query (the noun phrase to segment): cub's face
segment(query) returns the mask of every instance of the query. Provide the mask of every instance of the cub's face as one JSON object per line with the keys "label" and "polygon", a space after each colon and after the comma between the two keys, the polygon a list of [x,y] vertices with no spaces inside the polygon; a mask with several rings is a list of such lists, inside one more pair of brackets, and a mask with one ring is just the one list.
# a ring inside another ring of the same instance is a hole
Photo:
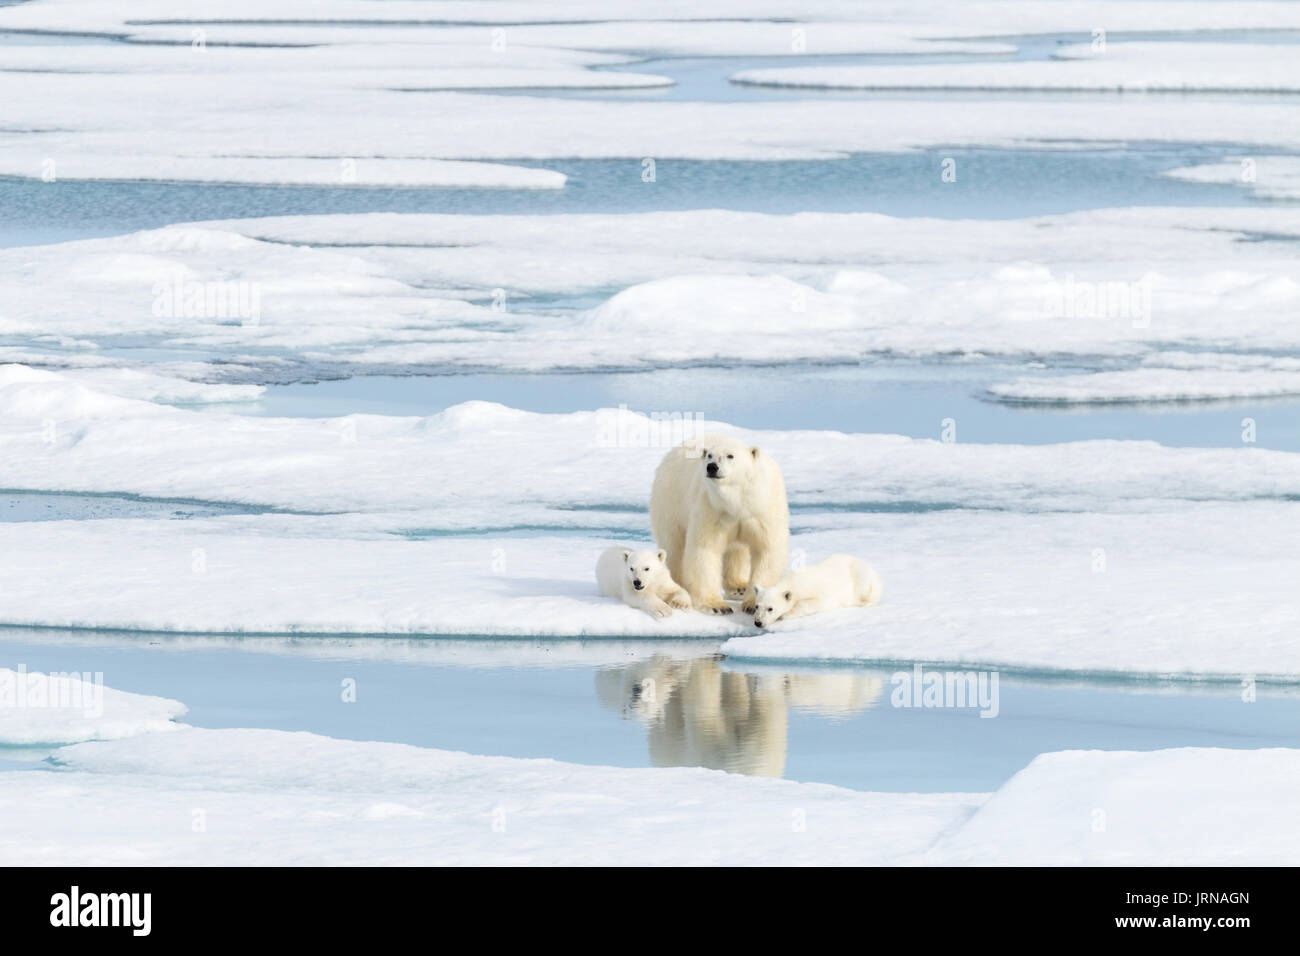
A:
{"label": "cub's face", "polygon": [[700,450],[700,466],[707,480],[722,485],[745,482],[756,467],[761,451],[755,446],[747,446],[735,440],[725,440],[712,443]]}
{"label": "cub's face", "polygon": [[662,550],[657,551],[645,550],[625,550],[623,554],[625,573],[632,588],[636,591],[655,590],[657,586],[670,578],[666,565],[666,552]]}
{"label": "cub's face", "polygon": [[755,627],[764,628],[779,620],[792,608],[794,603],[792,591],[777,586],[760,589],[756,592],[754,621]]}

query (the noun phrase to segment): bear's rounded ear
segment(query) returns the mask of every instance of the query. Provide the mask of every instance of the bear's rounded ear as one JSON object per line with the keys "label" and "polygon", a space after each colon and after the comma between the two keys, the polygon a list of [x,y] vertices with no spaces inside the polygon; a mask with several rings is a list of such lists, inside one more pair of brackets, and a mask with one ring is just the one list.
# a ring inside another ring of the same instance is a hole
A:
{"label": "bear's rounded ear", "polygon": [[631,556],[632,552],[629,550],[623,550],[622,554],[624,562],[627,563]]}
{"label": "bear's rounded ear", "polygon": [[758,459],[760,452],[759,446],[754,446],[749,450],[751,450],[751,454],[754,459]]}
{"label": "bear's rounded ear", "polygon": [[784,600],[788,601],[792,600],[792,591],[786,591],[784,595]]}
{"label": "bear's rounded ear", "polygon": [[657,556],[658,560],[662,563],[666,563],[666,551],[661,549],[662,550],[657,551]]}

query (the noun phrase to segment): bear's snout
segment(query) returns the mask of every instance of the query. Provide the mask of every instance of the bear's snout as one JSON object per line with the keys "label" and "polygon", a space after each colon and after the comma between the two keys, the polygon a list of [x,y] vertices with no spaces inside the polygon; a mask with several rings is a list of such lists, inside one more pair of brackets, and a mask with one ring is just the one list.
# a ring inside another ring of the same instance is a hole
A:
{"label": "bear's snout", "polygon": [[640,590],[644,588],[643,582],[638,579],[634,579],[632,583],[636,590]]}
{"label": "bear's snout", "polygon": [[763,622],[757,619],[754,620],[754,625],[759,628],[763,628],[764,626]]}
{"label": "bear's snout", "polygon": [[718,466],[716,462],[711,462],[706,466],[706,471],[709,477],[718,477]]}

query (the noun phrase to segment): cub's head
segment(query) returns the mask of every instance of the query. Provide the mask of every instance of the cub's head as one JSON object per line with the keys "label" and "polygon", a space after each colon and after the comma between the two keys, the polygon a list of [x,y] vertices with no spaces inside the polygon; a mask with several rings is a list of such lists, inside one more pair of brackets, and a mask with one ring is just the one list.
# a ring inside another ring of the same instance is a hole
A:
{"label": "cub's head", "polygon": [[734,439],[726,438],[713,438],[699,447],[700,466],[706,479],[721,485],[746,482],[756,468],[762,453],[757,446],[748,446]]}
{"label": "cub's head", "polygon": [[623,550],[623,558],[625,573],[632,588],[637,591],[652,590],[670,578],[666,563],[666,551],[638,550]]}
{"label": "cub's head", "polygon": [[793,592],[782,582],[772,587],[758,589],[756,593],[754,620],[755,627],[763,628],[781,619],[794,605]]}

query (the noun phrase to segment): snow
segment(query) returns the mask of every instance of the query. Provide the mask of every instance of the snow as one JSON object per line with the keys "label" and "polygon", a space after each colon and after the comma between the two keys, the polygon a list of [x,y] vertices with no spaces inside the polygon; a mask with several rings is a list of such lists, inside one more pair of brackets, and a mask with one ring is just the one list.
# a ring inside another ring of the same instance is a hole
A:
{"label": "snow", "polygon": [[[1072,104],[1068,111],[1049,100],[1029,100],[1008,111],[1002,101],[971,99],[830,99],[745,102],[711,102],[506,96],[467,92],[413,92],[288,79],[279,84],[264,74],[168,74],[163,82],[149,74],[0,73],[0,93],[6,100],[5,153],[16,147],[19,157],[5,171],[37,179],[46,172],[43,160],[63,161],[87,176],[125,166],[133,155],[217,167],[238,143],[240,156],[263,161],[287,156],[297,165],[314,157],[509,162],[570,159],[625,159],[636,176],[641,158],[739,160],[831,159],[864,152],[908,152],[918,149],[978,147],[1053,149],[1108,146],[1123,141],[1199,144],[1221,142],[1250,143],[1273,153],[1300,149],[1300,133],[1289,121],[1290,107],[1269,101],[1241,102],[1229,110],[1208,110],[1193,98],[1100,99]],[[129,108],[147,97],[153,108],[147,116]],[[348,123],[322,122],[321,116],[348,116]],[[502,129],[510,129],[509,146],[502,144]]]}
{"label": "snow", "polygon": [[1294,864],[1300,857],[1300,842],[1276,826],[1300,796],[1300,751],[1187,749],[1137,753],[1062,752],[1041,756],[994,794],[884,794],[687,768],[626,769],[464,754],[388,743],[346,741],[274,730],[187,730],[117,742],[81,743],[55,752],[56,769],[8,772],[0,799],[0,851],[12,864],[129,865],[673,865],[696,864],[946,865],[955,863]]}
{"label": "snow", "polygon": [[256,401],[265,391],[265,386],[246,384],[206,384],[133,368],[97,367],[65,369],[57,373],[14,363],[0,366],[0,387],[17,382],[76,383],[95,391],[146,402],[183,406]]}
{"label": "snow", "polygon": [[174,720],[187,712],[185,706],[174,700],[126,692],[104,686],[103,674],[47,674],[24,669],[0,668],[0,748],[45,745],[57,745],[96,740],[114,740],[140,734],[183,729]]}
{"label": "snow", "polygon": [[957,511],[917,515],[865,516],[832,530],[798,534],[791,541],[810,560],[845,550],[866,557],[883,576],[886,597],[879,607],[791,620],[729,639],[721,649],[731,660],[901,662],[922,661],[982,668],[1160,676],[1283,676],[1300,665],[1294,634],[1300,611],[1281,565],[1290,504],[1192,505],[1169,511],[1104,515],[1019,515]]}
{"label": "snow", "polygon": [[1300,751],[1289,749],[1234,750],[1185,748],[1144,753],[1132,752],[1073,751],[1042,754],[1003,786],[958,830],[939,839],[924,860],[949,864],[1040,866],[1293,865],[1300,861],[1300,834],[1289,824],[1300,789]]}
{"label": "snow", "polygon": [[1166,171],[1162,175],[1172,178],[1201,183],[1239,186],[1264,199],[1289,200],[1300,198],[1300,158],[1292,156],[1245,156],[1235,160],[1203,164]]}
{"label": "snow", "polygon": [[[442,188],[558,189],[563,187],[567,178],[559,172],[498,164],[427,159],[272,157],[248,157],[236,156],[196,157],[136,152],[108,155],[72,152],[56,154],[54,173],[59,180],[111,180],[315,186],[376,186]],[[52,157],[50,150],[7,146],[0,156],[0,175],[31,178],[41,176],[44,162]]]}
{"label": "snow", "polygon": [[[167,632],[150,632],[149,649],[185,655],[192,651],[219,650],[326,661],[353,662],[370,661],[432,667],[531,669],[553,670],[616,667],[666,656],[677,660],[690,659],[715,650],[722,640],[693,637],[677,639],[661,635],[639,638],[598,637],[557,640],[548,637],[532,638],[516,635],[499,638],[478,637],[471,639],[433,635],[365,634],[286,634],[274,635]],[[74,629],[42,629],[37,635],[25,628],[0,628],[0,643],[27,644],[35,636],[43,646],[86,646],[87,632]],[[93,640],[98,648],[138,649],[139,635],[129,631],[94,631]]]}
{"label": "snow", "polygon": [[[572,528],[610,525],[625,529],[629,508],[642,514],[654,469],[666,449],[687,434],[685,420],[655,422],[632,409],[540,415],[486,402],[465,402],[428,417],[261,418],[166,407],[102,393],[69,381],[25,378],[0,366],[0,438],[8,452],[0,461],[0,488],[127,493],[153,497],[225,501],[310,512],[409,512],[426,533],[529,526]],[[1280,498],[1293,493],[1300,473],[1300,455],[1242,446],[1238,434],[1224,435],[1224,447],[1168,448],[1151,442],[1089,441],[1036,446],[984,445],[843,432],[742,430],[721,423],[690,420],[697,431],[723,430],[763,447],[785,466],[787,488],[794,506],[850,509],[947,505],[959,501],[967,508],[1124,510],[1143,503]]]}
{"label": "snow", "polygon": [[1174,350],[1158,352],[1144,358],[1140,368],[1019,379],[1013,382],[992,384],[987,391],[990,397],[1005,402],[1068,404],[1091,404],[1217,400],[1284,396],[1300,394],[1300,359],[1274,356],[1226,353],[1195,353]]}
{"label": "snow", "polygon": [[[745,46],[734,35],[749,39],[774,35],[753,28],[784,28],[774,39],[781,52],[789,52],[789,28],[796,23],[810,30],[810,51],[821,50],[844,30],[864,31],[854,42],[869,42],[868,29],[895,43],[918,37],[1004,38],[1018,34],[1089,33],[1100,23],[1113,33],[1140,31],[1193,31],[1300,28],[1300,14],[1287,2],[1259,2],[1213,5],[1191,0],[1104,0],[1100,2],[1009,0],[955,5],[937,0],[898,0],[864,5],[846,0],[694,0],[625,0],[615,9],[596,0],[498,0],[492,3],[415,0],[392,6],[357,0],[324,0],[317,2],[226,0],[219,17],[205,18],[172,0],[130,0],[108,8],[91,0],[26,3],[5,11],[0,24],[8,28],[51,31],[81,30],[141,40],[190,40],[193,26],[204,26],[210,43],[260,38],[277,42],[335,42],[339,36],[358,42],[358,26],[386,40],[400,26],[408,42],[412,32],[439,35],[488,37],[493,24],[508,27],[507,37],[522,37],[521,46],[556,45],[541,42],[558,32],[579,31],[568,43],[585,49],[604,39],[607,44],[625,43],[637,50],[635,27],[643,31],[673,27],[678,44],[693,41],[692,30],[712,34],[712,43],[686,50],[763,52],[763,47]],[[412,31],[411,26],[443,26],[447,29]],[[879,47],[884,52],[897,52],[902,46]]]}
{"label": "snow", "polygon": [[875,90],[1062,90],[1124,92],[1238,92],[1283,93],[1300,91],[1300,78],[1294,69],[1294,51],[1287,45],[1197,42],[1108,42],[1100,52],[1087,43],[1058,47],[1051,59],[968,63],[791,67],[740,71],[731,75],[732,82],[758,86]]}
{"label": "snow", "polygon": [[[594,557],[612,542],[649,541],[644,499],[662,450],[648,438],[680,439],[632,413],[533,414],[475,401],[427,418],[263,419],[171,408],[99,392],[52,372],[0,366],[0,438],[10,452],[0,462],[0,486],[226,501],[321,513],[242,515],[206,519],[21,522],[0,526],[0,620],[7,624],[216,632],[726,638],[731,656],[839,660],[923,659],[1062,670],[1199,675],[1300,673],[1300,650],[1288,636],[1296,621],[1285,516],[1300,473],[1300,456],[1250,447],[1166,448],[1147,442],[1084,442],[1044,446],[977,445],[833,432],[739,431],[783,463],[795,515],[794,547],[811,556],[845,550],[868,557],[885,577],[891,598],[879,609],[788,622],[759,637],[738,617],[722,621],[682,612],[661,623],[595,594]],[[1100,548],[1109,571],[1092,571]]]}
{"label": "snow", "polygon": [[[760,634],[741,613],[725,619],[681,611],[659,622],[598,594],[592,574],[595,558],[610,542],[644,540],[644,515],[635,516],[628,533],[517,536],[493,531],[410,540],[400,532],[406,522],[389,518],[379,525],[350,518],[263,515],[177,521],[140,519],[8,523],[0,528],[0,624],[253,634],[540,637],[666,640],[668,649],[689,638],[717,642],[731,659],[889,662],[919,660],[989,668],[1202,678],[1293,678],[1300,673],[1300,650],[1293,637],[1300,615],[1292,583],[1297,572],[1287,502],[1222,505],[1186,503],[1157,510],[1093,514],[958,510],[916,514],[796,512],[792,550],[810,562],[835,551],[860,554],[872,562],[885,580],[888,598],[879,606],[783,622]],[[454,650],[413,647],[409,639],[392,650],[400,657],[437,661]],[[348,659],[389,653],[355,640],[337,649]],[[498,641],[463,653],[495,661],[513,653]],[[574,648],[575,655],[623,654],[622,649]],[[526,663],[538,654],[520,646],[517,660]]]}
{"label": "snow", "polygon": [[[861,152],[971,146],[1056,148],[1121,141],[1240,142],[1284,152],[1300,145],[1287,105],[1256,101],[1210,111],[1194,100],[1080,102],[1063,111],[1055,102],[1029,101],[1007,111],[999,100],[905,99],[707,102],[493,95],[491,90],[652,90],[670,82],[662,76],[608,69],[652,56],[782,56],[853,54],[1006,55],[1016,34],[1089,37],[1100,21],[1111,31],[1277,29],[1300,26],[1300,13],[1286,2],[1219,5],[1185,2],[919,5],[772,4],[756,10],[731,2],[605,8],[594,4],[517,5],[407,2],[389,9],[367,2],[223,4],[220,16],[204,18],[170,0],[139,0],[124,4],[38,1],[0,8],[0,29],[104,38],[106,42],[0,46],[0,97],[6,104],[0,176],[291,184],[337,184],[341,160],[356,160],[356,185],[558,188],[559,174],[514,165],[527,160],[580,158],[821,159]],[[1116,44],[1094,60],[854,67],[915,84],[943,69],[1001,88],[1027,81],[1156,88],[1200,86],[1195,69],[1237,89],[1291,89],[1282,47],[1220,43]]]}
{"label": "snow", "polygon": [[[77,510],[55,504],[0,527],[0,643],[84,644],[138,647],[141,630],[160,654],[216,649],[417,666],[582,667],[721,651],[733,667],[804,668],[784,685],[789,705],[834,716],[881,689],[870,668],[905,665],[1215,683],[1300,680],[1293,521],[1300,455],[1254,448],[1230,422],[1214,448],[1167,448],[1148,441],[979,446],[858,433],[723,429],[762,446],[784,465],[793,508],[793,561],[860,553],[884,576],[885,603],[754,629],[747,620],[680,613],[660,622],[598,595],[591,566],[606,545],[649,543],[645,502],[654,465],[683,433],[607,409],[548,416],[472,401],[426,417],[254,418],[220,406],[258,401],[265,381],[365,371],[548,371],[1006,356],[1068,366],[1071,373],[995,383],[987,398],[1068,403],[1195,400],[1300,394],[1300,282],[1285,244],[1242,240],[1295,237],[1294,210],[1278,204],[1248,208],[1112,209],[1000,222],[708,210],[608,215],[331,215],[176,225],[126,236],[0,252],[0,486],[17,500],[52,492],[104,496],[92,519],[47,520]],[[1196,94],[1297,92],[1290,46],[1212,32],[1300,29],[1300,4],[1267,2],[850,2],[846,0],[536,1],[232,0],[198,13],[172,0],[34,0],[0,9],[0,30],[36,31],[41,45],[0,43],[0,176],[33,179],[418,188],[565,190],[567,160],[615,159],[635,184],[647,156],[670,178],[675,160],[834,160],[855,153],[974,148],[1089,150],[1127,143],[1230,144],[1243,155],[1166,173],[1184,181],[1243,186],[1258,200],[1300,196],[1294,106],[1277,98]],[[11,755],[60,746],[51,764],[0,775],[0,857],[11,863],[183,864],[1296,864],[1300,837],[1277,829],[1300,795],[1298,750],[1043,754],[994,794],[879,794],[688,768],[632,770],[476,755],[268,730],[187,728],[180,702],[22,671],[0,670],[0,746]],[[672,80],[635,64],[659,56],[782,58],[783,69],[696,63],[727,103],[663,97]],[[822,663],[864,665],[822,694],[808,676]],[[1210,42],[1121,40],[1126,32],[1200,31]],[[728,71],[739,83],[803,86],[800,97],[726,88]],[[930,90],[918,96],[831,96],[817,90]],[[1181,96],[1061,96],[1071,90],[1175,92]],[[77,688],[83,699],[51,708],[48,692]],[[832,54],[858,54],[870,64],[827,67]],[[1007,90],[1050,91],[1007,108]],[[1086,41],[1102,25],[1113,39],[1099,52]],[[213,516],[174,519],[184,501]]]}
{"label": "snow", "polygon": [[[1300,301],[1292,260],[1275,243],[1241,242],[1243,236],[1288,235],[1295,225],[1286,209],[1258,209],[1120,209],[1000,222],[892,218],[873,214],[766,215],[715,210],[617,215],[467,216],[385,214],[278,218],[168,227],[127,236],[0,251],[0,332],[24,352],[58,365],[97,354],[120,338],[164,348],[223,353],[230,361],[178,374],[207,381],[231,380],[285,360],[353,369],[619,369],[702,363],[849,361],[871,355],[1143,355],[1155,348],[1300,349],[1300,332],[1290,318]],[[554,296],[596,298],[600,304],[584,312],[546,304]]]}
{"label": "snow", "polygon": [[[743,620],[679,613],[662,623],[596,594],[593,560],[610,543],[649,542],[645,497],[663,449],[686,434],[631,412],[528,413],[478,401],[423,418],[273,419],[168,407],[95,390],[61,372],[0,366],[0,487],[235,502],[290,511],[202,518],[16,522],[0,527],[0,623],[203,632],[604,637],[730,638],[724,651],[737,657],[836,660],[919,659],[1059,670],[1191,675],[1300,674],[1300,648],[1294,643],[1293,557],[1286,516],[1300,476],[1300,455],[1251,447],[1233,430],[1218,448],[1168,448],[1149,442],[1092,441],[1040,446],[977,445],[864,434],[740,430],[705,421],[695,427],[735,432],[782,462],[795,515],[793,548],[811,558],[833,552],[861,553],[883,574],[890,597],[881,608],[784,623],[757,637]],[[1189,353],[1173,360],[1192,365],[1214,359]]]}
{"label": "snow", "polygon": [[1195,401],[1286,396],[1300,394],[1300,371],[1192,370],[1145,368],[1130,370],[1026,379],[992,385],[988,390],[992,397],[1007,402],[1078,404]]}
{"label": "snow", "polygon": [[55,863],[73,859],[92,865],[180,863],[198,865],[615,865],[881,863],[920,854],[938,833],[962,821],[981,795],[859,793],[830,786],[746,777],[701,769],[621,769],[466,754],[394,744],[342,741],[305,733],[196,729],[134,741],[133,746],[79,745],[56,752],[60,770],[6,772],[0,798],[0,853],[10,863]]}

